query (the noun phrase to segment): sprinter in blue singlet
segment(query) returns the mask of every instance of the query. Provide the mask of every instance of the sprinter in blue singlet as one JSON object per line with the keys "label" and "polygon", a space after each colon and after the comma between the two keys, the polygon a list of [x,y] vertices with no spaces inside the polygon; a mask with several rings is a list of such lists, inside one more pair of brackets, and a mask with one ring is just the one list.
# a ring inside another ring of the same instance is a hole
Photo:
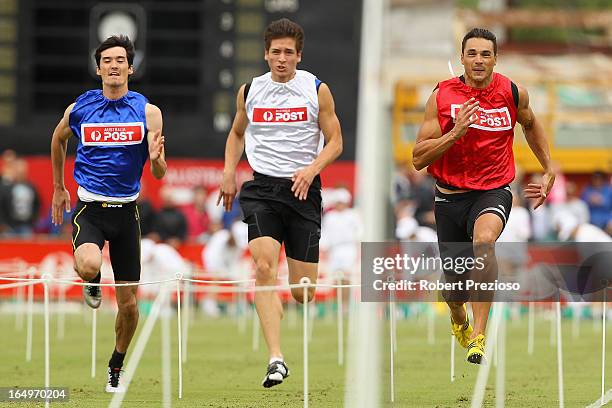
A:
{"label": "sprinter in blue singlet", "polygon": [[[151,164],[151,172],[158,180],[164,176],[167,168],[164,151],[164,137],[162,133],[162,114],[159,108],[149,103],[141,94],[128,90],[128,78],[133,72],[134,47],[128,37],[112,36],[99,45],[95,53],[98,74],[102,81],[102,89],[87,91],[68,107],[54,131],[51,145],[54,191],[52,202],[52,222],[61,225],[65,211],[70,211],[70,196],[64,184],[64,166],[68,140],[74,135],[77,143],[74,178],[78,186],[78,199],[72,218],[73,229],[72,240],[76,272],[84,281],[96,284],[100,282],[103,246],[107,240],[115,283],[138,282],[140,278],[140,218],[135,201],[139,194],[143,168],[148,157]],[[116,337],[115,349],[109,362],[106,392],[123,392],[124,388],[119,381],[124,358],[138,323],[137,286],[116,287],[118,311],[115,325]],[[93,308],[99,307],[101,300],[101,287],[86,285],[83,290],[86,303]]]}

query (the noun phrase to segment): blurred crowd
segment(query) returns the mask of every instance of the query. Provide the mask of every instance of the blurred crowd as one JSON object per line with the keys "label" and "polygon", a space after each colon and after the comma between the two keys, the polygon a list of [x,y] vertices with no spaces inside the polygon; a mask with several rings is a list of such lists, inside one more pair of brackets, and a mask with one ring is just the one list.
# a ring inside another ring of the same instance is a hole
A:
{"label": "blurred crowd", "polygon": [[[519,173],[512,185],[514,200],[510,217],[500,240],[512,242],[543,241],[570,241],[589,242],[609,239],[612,234],[612,181],[610,173],[596,172],[580,184],[568,178],[557,167],[556,182],[544,206],[534,211],[523,195],[523,188],[529,182],[537,182],[541,175],[535,174],[526,176]],[[177,247],[184,242],[220,244],[226,245],[240,238],[240,247],[245,246],[239,206],[235,201],[231,212],[224,212],[222,207],[216,204],[218,191],[208,191],[200,185],[186,192],[165,186],[159,190],[159,206],[154,206],[148,198],[144,184],[138,202],[140,212],[142,236]],[[67,238],[71,235],[70,216],[65,217],[64,226],[51,225],[49,210],[42,214],[40,194],[31,181],[27,161],[10,149],[0,153],[0,237],[28,237],[36,233],[58,235]],[[424,241],[436,241],[434,209],[434,181],[425,171],[416,171],[410,163],[398,165],[394,178],[391,199],[395,217],[395,237],[401,240]],[[324,189],[324,212],[321,248],[338,248],[339,253],[353,251],[347,243],[359,241],[361,226],[357,212],[352,207],[352,195],[346,187]],[[73,197],[73,206],[77,200]]]}
{"label": "blurred crowd", "polygon": [[[249,279],[253,272],[247,245],[247,230],[236,199],[229,213],[216,204],[219,192],[200,186],[186,189],[165,185],[160,188],[155,206],[150,200],[151,195],[143,183],[138,203],[141,221],[143,274],[143,281],[161,280],[180,273],[188,277],[200,272],[214,279]],[[612,242],[612,185],[610,175],[599,171],[587,177],[568,178],[558,169],[555,185],[544,205],[535,212],[523,196],[523,187],[530,182],[538,182],[539,175],[518,175],[511,187],[513,191],[513,208],[500,242],[566,241],[587,242]],[[0,238],[30,237],[34,234],[44,234],[69,241],[71,234],[71,214],[67,214],[61,227],[51,225],[50,210],[41,210],[41,198],[32,181],[34,176],[28,173],[28,162],[10,150],[0,153]],[[343,186],[334,186],[323,189],[323,212],[320,247],[321,279],[329,279],[337,283],[354,283],[360,280],[359,260],[363,221],[354,205],[350,189]],[[393,182],[391,200],[394,217],[393,231],[396,239],[403,241],[437,242],[434,212],[434,181],[425,171],[416,171],[411,164],[397,166]],[[195,267],[177,251],[183,243],[205,244],[199,254],[203,271]],[[218,316],[222,311],[222,303],[213,293],[199,297],[200,307],[207,315]],[[157,286],[151,285],[142,289],[145,298],[155,298]],[[516,261],[511,255],[506,262],[500,252],[501,261],[510,263]],[[76,197],[72,197],[72,205],[76,205]]]}
{"label": "blurred crowd", "polygon": [[[241,220],[239,206],[235,202],[231,212],[224,212],[222,207],[216,205],[218,191],[208,191],[202,186],[197,186],[185,194],[184,190],[179,190],[164,186],[159,191],[159,206],[154,206],[148,197],[144,183],[138,201],[142,236],[158,242],[166,242],[176,247],[185,242],[203,243],[209,241],[214,234],[221,230],[231,230],[233,224]],[[35,234],[44,234],[69,239],[71,232],[71,214],[66,214],[63,225],[55,226],[51,224],[50,209],[42,211],[40,193],[31,181],[34,176],[28,173],[28,163],[24,158],[20,157],[12,150],[5,150],[0,155],[0,237],[5,238],[18,237],[27,238]],[[71,205],[76,205],[77,197],[72,196]]]}
{"label": "blurred crowd", "polygon": [[0,182],[0,236],[29,236],[36,230],[40,216],[40,197],[38,192],[34,186],[29,180],[28,171],[28,165],[26,160],[17,156],[15,152],[11,150],[6,150],[1,153]]}
{"label": "blurred crowd", "polygon": [[[534,212],[531,204],[524,198],[523,189],[528,182],[539,182],[541,174],[524,175],[519,172],[511,186],[513,194],[513,207],[505,229],[499,240],[507,242],[552,241],[598,242],[611,240],[612,232],[612,178],[603,172],[595,172],[585,184],[580,186],[574,181],[568,179],[557,166],[555,184],[545,204]],[[436,241],[434,209],[434,180],[424,171],[416,171],[412,165],[408,163],[397,167],[393,185],[392,200],[395,216],[395,235],[397,239],[424,242]]]}

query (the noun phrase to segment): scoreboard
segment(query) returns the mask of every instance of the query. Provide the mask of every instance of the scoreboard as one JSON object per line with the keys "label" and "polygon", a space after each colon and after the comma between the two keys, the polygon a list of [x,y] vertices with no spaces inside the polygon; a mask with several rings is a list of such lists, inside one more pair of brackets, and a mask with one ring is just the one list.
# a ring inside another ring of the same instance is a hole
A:
{"label": "scoreboard", "polygon": [[16,119],[17,81],[17,29],[18,25],[17,10],[17,0],[0,0],[0,127],[14,126]]}
{"label": "scoreboard", "polygon": [[48,154],[51,135],[65,108],[86,90],[100,87],[92,57],[99,42],[110,34],[128,33],[136,45],[135,73],[130,80],[130,89],[142,93],[164,112],[164,132],[169,156],[219,158],[223,156],[225,141],[235,113],[236,91],[244,83],[268,71],[264,58],[263,31],[269,22],[284,17],[297,21],[305,29],[305,44],[302,63],[297,68],[309,70],[330,86],[345,136],[345,159],[354,159],[361,2],[352,0],[183,0],[115,1],[85,0],[0,0],[0,150],[12,148],[21,154]]}

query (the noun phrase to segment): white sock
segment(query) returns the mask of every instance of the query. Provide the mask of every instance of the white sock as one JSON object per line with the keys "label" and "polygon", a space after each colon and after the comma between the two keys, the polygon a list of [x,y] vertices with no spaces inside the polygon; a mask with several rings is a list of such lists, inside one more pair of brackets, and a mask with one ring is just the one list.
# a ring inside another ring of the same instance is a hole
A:
{"label": "white sock", "polygon": [[282,357],[271,357],[269,361],[269,364],[274,363],[272,362],[279,361],[284,362],[284,358]]}

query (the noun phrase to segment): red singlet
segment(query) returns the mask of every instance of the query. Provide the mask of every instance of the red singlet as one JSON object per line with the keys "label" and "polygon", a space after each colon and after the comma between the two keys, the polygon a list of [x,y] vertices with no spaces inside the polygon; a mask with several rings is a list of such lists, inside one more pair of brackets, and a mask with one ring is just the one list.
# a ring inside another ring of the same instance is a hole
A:
{"label": "red singlet", "polygon": [[512,181],[515,175],[514,157],[512,148],[517,111],[512,92],[510,79],[498,73],[493,73],[492,82],[484,89],[471,88],[457,77],[439,83],[437,99],[438,119],[443,135],[452,130],[456,116],[462,104],[473,96],[480,104],[477,122],[471,125],[464,136],[458,140],[438,159],[428,167],[428,172],[440,182],[461,189],[488,190],[500,187]]}

